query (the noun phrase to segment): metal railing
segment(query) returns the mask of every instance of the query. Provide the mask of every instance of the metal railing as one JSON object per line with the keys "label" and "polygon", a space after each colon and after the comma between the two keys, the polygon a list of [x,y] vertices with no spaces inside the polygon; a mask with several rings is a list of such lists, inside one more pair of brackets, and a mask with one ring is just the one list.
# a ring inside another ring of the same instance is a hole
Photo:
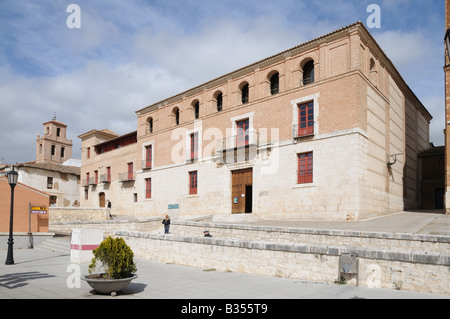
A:
{"label": "metal railing", "polygon": [[292,135],[294,139],[298,138],[303,137],[314,135],[314,126],[302,127],[299,126],[299,124],[294,124],[292,130]]}
{"label": "metal railing", "polygon": [[219,152],[223,152],[227,150],[230,150],[238,148],[243,148],[253,146],[258,146],[259,140],[259,134],[255,131],[248,131],[250,132],[235,135],[233,136],[227,137],[223,139],[217,140],[217,144],[216,151]]}
{"label": "metal railing", "polygon": [[106,174],[101,174],[100,177],[99,181],[102,183],[110,183],[111,181],[111,176]]}
{"label": "metal railing", "polygon": [[142,169],[152,169],[152,161],[142,160]]}
{"label": "metal railing", "polygon": [[135,172],[126,172],[124,173],[119,173],[119,181],[121,182],[134,181],[135,179]]}
{"label": "metal railing", "polygon": [[301,80],[301,86],[303,86],[314,83],[314,77],[310,77],[302,79]]}
{"label": "metal railing", "polygon": [[98,178],[94,177],[90,177],[88,180],[88,185],[97,185],[98,183]]}

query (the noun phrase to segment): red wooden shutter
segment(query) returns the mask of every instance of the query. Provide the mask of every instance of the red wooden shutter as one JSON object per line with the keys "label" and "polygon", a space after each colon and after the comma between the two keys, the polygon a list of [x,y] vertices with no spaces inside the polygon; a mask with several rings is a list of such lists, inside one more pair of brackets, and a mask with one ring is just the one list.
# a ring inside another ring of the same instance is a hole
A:
{"label": "red wooden shutter", "polygon": [[133,180],[133,163],[128,163],[128,180]]}
{"label": "red wooden shutter", "polygon": [[189,172],[189,180],[190,178],[189,187],[189,194],[197,194],[197,171],[192,171],[194,172]]}
{"label": "red wooden shutter", "polygon": [[150,145],[151,146],[146,146],[146,157],[145,168],[151,168],[152,166],[152,146]]}
{"label": "red wooden shutter", "polygon": [[309,102],[304,104],[299,105],[298,110],[298,122],[299,120],[298,127],[298,136],[304,136],[314,134],[314,107],[313,102]]}
{"label": "red wooden shutter", "polygon": [[298,184],[312,183],[313,181],[313,154],[314,153],[310,152],[308,153],[298,154]]}
{"label": "red wooden shutter", "polygon": [[197,159],[198,157],[198,133],[194,133],[190,135],[191,139],[191,160]]}
{"label": "red wooden shutter", "polygon": [[238,125],[237,126],[236,147],[240,147],[245,146],[249,144],[249,119],[245,119],[247,120],[240,121],[236,123]]}
{"label": "red wooden shutter", "polygon": [[146,182],[146,198],[151,198],[151,178],[149,178],[145,180]]}

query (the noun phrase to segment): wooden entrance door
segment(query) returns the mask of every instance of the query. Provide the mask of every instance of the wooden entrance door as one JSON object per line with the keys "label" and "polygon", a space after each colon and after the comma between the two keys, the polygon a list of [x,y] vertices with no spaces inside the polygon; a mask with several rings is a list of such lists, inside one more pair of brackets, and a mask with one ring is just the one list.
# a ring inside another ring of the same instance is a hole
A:
{"label": "wooden entrance door", "polygon": [[252,186],[252,168],[248,168],[250,169],[245,169],[236,171],[232,171],[232,213],[234,214],[250,212],[252,211],[252,198],[251,194]]}
{"label": "wooden entrance door", "polygon": [[99,206],[101,207],[105,207],[105,193],[101,192],[100,194],[99,192]]}

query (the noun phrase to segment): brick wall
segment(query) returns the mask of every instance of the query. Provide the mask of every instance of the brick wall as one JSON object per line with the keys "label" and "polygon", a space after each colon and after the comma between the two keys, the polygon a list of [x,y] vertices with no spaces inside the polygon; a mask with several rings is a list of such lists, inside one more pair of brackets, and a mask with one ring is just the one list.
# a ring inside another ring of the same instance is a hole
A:
{"label": "brick wall", "polygon": [[[49,213],[47,210],[47,214],[29,214],[29,205],[43,207],[49,207],[49,196],[44,193],[20,183],[15,186],[14,193],[14,206],[13,229],[14,232],[29,232],[30,226],[30,217],[31,219],[31,232],[48,232],[48,227]],[[7,179],[3,177],[0,177],[0,232],[9,232],[10,218],[10,203],[11,195],[10,186]]]}

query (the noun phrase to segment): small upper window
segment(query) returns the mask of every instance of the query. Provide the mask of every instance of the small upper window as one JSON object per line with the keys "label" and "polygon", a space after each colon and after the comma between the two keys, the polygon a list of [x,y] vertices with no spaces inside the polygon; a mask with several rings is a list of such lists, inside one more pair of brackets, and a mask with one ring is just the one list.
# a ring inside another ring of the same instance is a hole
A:
{"label": "small upper window", "polygon": [[303,70],[303,85],[314,83],[314,62],[315,61],[311,60],[304,65]]}
{"label": "small upper window", "polygon": [[172,112],[172,114],[175,118],[175,124],[178,125],[179,125],[180,121],[180,116],[178,107],[175,107]]}
{"label": "small upper window", "polygon": [[370,71],[373,71],[375,68],[375,62],[373,58],[371,58],[370,61]]}
{"label": "small upper window", "polygon": [[147,119],[148,127],[148,133],[153,133],[153,119],[154,118],[150,117]]}
{"label": "small upper window", "polygon": [[194,113],[195,119],[198,119],[199,118],[199,114],[200,110],[199,102],[197,101],[194,106]]}
{"label": "small upper window", "polygon": [[270,81],[270,90],[272,95],[279,93],[279,76],[278,72],[271,76]]}
{"label": "small upper window", "polygon": [[47,189],[52,189],[53,187],[53,177],[47,177]]}
{"label": "small upper window", "polygon": [[216,101],[217,99],[217,111],[222,111],[223,107],[223,94],[221,93],[220,92],[217,96]]}
{"label": "small upper window", "polygon": [[57,137],[60,137],[61,129],[59,128],[57,128],[56,134],[57,132]]}

